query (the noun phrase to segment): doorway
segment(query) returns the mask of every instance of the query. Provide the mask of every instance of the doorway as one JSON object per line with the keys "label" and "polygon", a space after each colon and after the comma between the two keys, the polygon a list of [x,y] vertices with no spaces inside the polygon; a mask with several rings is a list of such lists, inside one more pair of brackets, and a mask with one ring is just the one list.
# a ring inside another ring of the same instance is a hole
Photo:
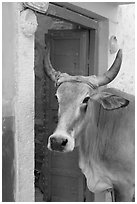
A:
{"label": "doorway", "polygon": [[[66,154],[56,153],[52,152],[47,149],[47,144],[48,138],[54,131],[56,127],[58,120],[57,116],[58,108],[58,104],[56,100],[55,95],[56,89],[53,84],[44,73],[42,69],[36,68],[35,71],[36,76],[35,79],[35,185],[42,193],[42,201],[51,202],[94,202],[94,194],[89,191],[87,187],[86,180],[80,169],[78,165],[78,150],[77,148],[72,152]],[[95,50],[95,30],[90,28],[90,30],[75,24],[69,23],[63,20],[57,20],[54,18],[50,19],[49,28],[45,34],[44,32],[44,47],[46,47],[47,41],[50,45],[50,56],[53,67],[57,70],[73,75],[85,75],[94,74]],[[36,49],[35,53],[39,54],[38,55],[39,67],[43,57],[44,49],[42,51],[40,44],[36,41],[35,45]],[[35,200],[40,201],[37,195]],[[51,27],[51,23],[52,19],[54,22]]]}

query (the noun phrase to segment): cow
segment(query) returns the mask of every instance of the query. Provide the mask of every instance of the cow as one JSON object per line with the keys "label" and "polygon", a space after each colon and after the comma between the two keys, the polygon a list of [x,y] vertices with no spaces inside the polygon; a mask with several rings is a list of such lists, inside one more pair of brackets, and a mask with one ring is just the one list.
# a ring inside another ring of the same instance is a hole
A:
{"label": "cow", "polygon": [[[135,101],[134,96],[126,93],[114,88],[106,88],[106,85],[112,81],[117,75],[120,69],[122,61],[122,49],[118,50],[116,57],[110,69],[100,76],[90,75],[92,76],[72,76],[66,73],[62,73],[54,69],[50,61],[50,48],[47,46],[44,59],[44,69],[49,78],[54,82],[57,87],[56,96],[59,104],[58,117],[58,124],[53,134],[49,136],[48,143],[48,149],[65,153],[66,152],[74,151],[75,146],[79,146],[79,166],[81,169],[87,180],[87,185],[90,191],[94,193],[101,192],[111,189],[113,189],[115,202],[127,202],[132,201],[135,189],[135,148],[134,125]],[[104,85],[104,90],[99,88]]]}

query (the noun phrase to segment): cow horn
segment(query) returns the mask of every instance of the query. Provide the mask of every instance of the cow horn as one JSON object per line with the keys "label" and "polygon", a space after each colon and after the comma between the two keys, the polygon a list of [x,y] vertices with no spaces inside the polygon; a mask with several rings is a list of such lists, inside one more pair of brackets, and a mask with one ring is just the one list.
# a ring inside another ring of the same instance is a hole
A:
{"label": "cow horn", "polygon": [[50,47],[49,43],[47,43],[46,50],[45,50],[44,65],[44,69],[49,78],[56,83],[57,83],[57,81],[61,73],[62,72],[57,71],[53,68],[51,63],[50,60]]}
{"label": "cow horn", "polygon": [[97,76],[97,80],[98,86],[102,86],[107,84],[111,82],[117,75],[120,69],[122,61],[122,49],[119,49],[119,50],[113,63],[109,70],[106,72],[101,76]]}

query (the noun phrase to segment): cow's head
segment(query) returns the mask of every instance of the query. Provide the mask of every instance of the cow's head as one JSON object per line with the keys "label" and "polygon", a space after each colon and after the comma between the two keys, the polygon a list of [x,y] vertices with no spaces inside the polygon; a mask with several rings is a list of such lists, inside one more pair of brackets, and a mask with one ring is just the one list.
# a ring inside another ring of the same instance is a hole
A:
{"label": "cow's head", "polygon": [[44,63],[46,72],[50,78],[54,81],[57,86],[57,90],[56,95],[59,105],[58,116],[59,121],[56,129],[53,134],[49,137],[48,144],[48,149],[52,150],[64,152],[72,151],[75,146],[76,139],[80,132],[82,135],[82,132],[88,119],[89,106],[91,106],[92,102],[96,101],[100,103],[105,109],[110,110],[114,109],[119,108],[126,105],[128,101],[122,98],[108,93],[102,92],[98,92],[98,87],[105,85],[112,81],[118,73],[121,65],[122,59],[122,50],[118,51],[116,58],[113,64],[109,70],[105,74],[101,76],[71,76],[65,73],[62,73],[55,71],[50,62],[49,55],[49,48],[47,48],[46,51],[45,59]]}

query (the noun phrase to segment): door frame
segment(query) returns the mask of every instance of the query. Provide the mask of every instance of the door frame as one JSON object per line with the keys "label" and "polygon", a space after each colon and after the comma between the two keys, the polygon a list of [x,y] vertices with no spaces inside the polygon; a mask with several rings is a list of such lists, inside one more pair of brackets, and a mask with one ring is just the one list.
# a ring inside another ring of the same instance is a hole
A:
{"label": "door frame", "polygon": [[[16,175],[15,182],[15,189],[14,193],[15,201],[34,201],[34,162],[35,155],[34,148],[34,95],[35,97],[34,88],[34,43],[35,39],[34,37],[38,22],[37,22],[35,14],[36,11],[46,16],[46,15],[59,18],[60,19],[64,19],[67,14],[67,20],[81,25],[86,27],[91,30],[91,34],[94,38],[94,45],[95,51],[89,62],[94,65],[94,73],[90,74],[100,74],[107,69],[108,55],[108,41],[109,27],[108,20],[97,16],[96,21],[92,19],[92,12],[85,13],[86,10],[81,9],[78,7],[72,5],[70,10],[68,3],[64,3],[63,2],[64,6],[59,5],[59,3],[48,3],[48,10],[43,10],[43,5],[47,4],[46,2],[30,2],[26,3],[14,3],[15,7],[15,11],[17,14],[17,19],[16,23],[17,27],[17,41],[16,72],[16,84],[17,90],[16,97],[16,102],[14,103],[15,113],[15,151],[16,155],[15,160]],[[29,3],[33,3],[34,7],[29,6]],[[28,96],[27,100],[25,96]],[[26,114],[29,113],[29,116]]]}
{"label": "door frame", "polygon": [[[96,75],[104,73],[107,69],[108,65],[108,49],[109,29],[109,23],[108,19],[100,16],[99,15],[95,16],[92,12],[90,12],[85,9],[80,9],[80,8],[69,3],[63,2],[58,3],[53,2],[55,3],[49,3],[49,5],[48,9],[46,13],[47,16],[54,17],[78,24],[90,30],[90,38],[94,39],[94,41],[90,43],[90,49],[91,56],[89,56],[89,67],[92,67],[92,69],[89,69],[89,75],[94,74]],[[96,21],[94,18],[96,17]],[[93,45],[91,44],[94,43]]]}
{"label": "door frame", "polygon": [[[94,37],[94,45],[90,46],[91,48],[91,55],[89,61],[89,66],[92,66],[92,68],[93,69],[89,70],[89,75],[93,74],[98,75],[99,73],[99,75],[103,73],[107,70],[108,66],[108,49],[109,29],[109,20],[106,18],[94,13],[94,12],[84,9],[70,3],[64,2],[52,2],[48,3],[44,2],[39,3],[33,2],[33,4],[29,3],[30,2],[25,2],[24,5],[26,8],[30,8],[35,11],[41,13],[42,15],[59,18],[59,19],[68,21],[69,22],[75,23],[84,27],[90,30],[90,37],[91,35],[93,39]],[[94,70],[94,73],[91,71],[92,70]]]}

